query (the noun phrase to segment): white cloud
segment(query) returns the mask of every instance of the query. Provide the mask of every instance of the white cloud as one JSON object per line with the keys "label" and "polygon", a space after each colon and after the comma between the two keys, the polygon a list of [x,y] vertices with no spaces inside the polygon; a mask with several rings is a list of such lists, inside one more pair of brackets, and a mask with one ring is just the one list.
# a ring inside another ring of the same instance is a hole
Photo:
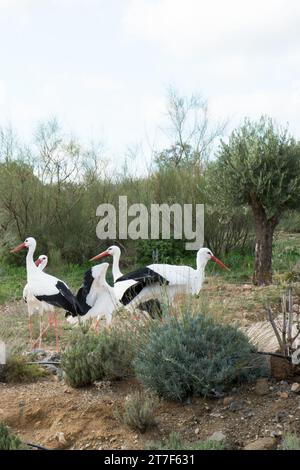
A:
{"label": "white cloud", "polygon": [[0,106],[3,105],[4,105],[6,97],[6,85],[4,81],[2,80],[0,80]]}
{"label": "white cloud", "polygon": [[280,47],[299,36],[300,4],[299,0],[253,0],[249,2],[238,0],[135,0],[131,0],[123,20],[123,24],[125,31],[139,38],[155,42],[172,54],[193,54],[197,52],[207,55],[213,52],[217,53],[229,46],[233,49],[247,48],[248,53],[254,47],[262,49],[275,47],[275,43]]}
{"label": "white cloud", "polygon": [[300,124],[298,118],[300,103],[300,83],[291,90],[269,91],[264,90],[245,93],[232,93],[216,96],[210,103],[210,109],[215,116],[223,117],[226,112],[230,120],[230,129],[240,124],[244,117],[249,117],[253,119],[258,119],[261,115],[266,114],[273,118],[281,125],[285,127],[288,124],[290,131],[299,135],[300,131]]}

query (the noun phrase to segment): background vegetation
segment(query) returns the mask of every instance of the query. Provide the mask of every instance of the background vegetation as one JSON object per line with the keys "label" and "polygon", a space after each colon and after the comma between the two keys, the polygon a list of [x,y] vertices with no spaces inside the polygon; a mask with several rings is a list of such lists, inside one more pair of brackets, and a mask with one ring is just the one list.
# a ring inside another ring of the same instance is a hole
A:
{"label": "background vegetation", "polygon": [[[229,144],[218,143],[226,125],[221,122],[214,127],[210,124],[207,103],[198,96],[183,97],[174,90],[170,88],[166,105],[169,126],[165,130],[169,144],[163,151],[153,151],[153,161],[144,175],[136,175],[133,170],[135,154],[130,169],[126,162],[121,168],[115,168],[107,161],[101,144],[84,145],[72,136],[66,134],[55,119],[38,125],[30,144],[24,144],[11,128],[0,129],[0,302],[18,299],[25,281],[24,254],[10,255],[9,249],[28,236],[34,236],[38,242],[37,255],[44,253],[50,257],[48,271],[63,278],[75,289],[79,288],[84,270],[89,266],[88,259],[110,244],[118,244],[122,250],[122,269],[125,271],[152,261],[195,265],[195,253],[185,250],[185,240],[98,240],[96,234],[96,209],[100,203],[110,203],[117,207],[119,195],[127,195],[128,204],[139,202],[149,207],[153,203],[205,204],[205,244],[232,269],[231,273],[219,273],[236,282],[238,276],[242,281],[251,279],[254,264],[255,226],[253,214],[242,186],[243,165],[248,161],[251,168],[249,179],[256,180],[268,210],[275,207],[276,192],[266,189],[274,183],[269,173],[281,155],[279,147],[284,140],[284,145],[291,143],[294,150],[291,171],[298,167],[298,144],[294,139],[288,138],[286,132],[278,135],[275,125],[265,117],[257,124],[246,121],[244,127],[232,134]],[[300,218],[294,198],[291,202],[291,191],[282,183],[279,189],[287,201],[283,211],[281,205],[274,236],[273,271],[291,270],[290,260],[296,261],[299,254],[298,248],[284,253],[286,264],[279,258],[283,255],[278,250],[281,231],[300,232]],[[232,161],[239,162],[239,179],[234,181],[235,173],[226,170],[224,161],[229,159],[228,154],[232,155]],[[257,151],[267,144],[263,130],[272,137],[266,160],[271,162],[268,168],[264,168],[264,151]],[[244,139],[247,158],[241,157],[238,151],[241,135]],[[287,170],[290,155],[288,150],[281,163]],[[259,186],[260,176],[266,169],[268,178]],[[236,191],[229,191],[232,183]],[[298,176],[292,180],[299,182]]]}

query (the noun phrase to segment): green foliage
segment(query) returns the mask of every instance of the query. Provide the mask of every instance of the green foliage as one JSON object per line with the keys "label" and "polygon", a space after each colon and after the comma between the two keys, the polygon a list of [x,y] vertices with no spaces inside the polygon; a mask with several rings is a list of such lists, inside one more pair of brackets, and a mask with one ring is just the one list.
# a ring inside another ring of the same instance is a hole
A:
{"label": "green foliage", "polygon": [[300,213],[295,210],[291,210],[286,212],[283,216],[281,220],[278,228],[283,231],[289,233],[299,233],[300,231]]}
{"label": "green foliage", "polygon": [[[67,382],[74,387],[80,387],[88,385],[93,382],[93,375],[90,366],[89,355],[96,349],[98,337],[94,333],[88,332],[84,333],[83,331],[73,331],[69,344],[62,354],[61,359],[61,368],[65,373]],[[101,364],[95,364],[95,368],[99,366],[99,375],[103,374]]]}
{"label": "green foliage", "polygon": [[137,256],[141,264],[148,264],[154,262],[164,263],[169,264],[182,263],[187,254],[185,248],[185,244],[183,240],[174,240],[174,237],[169,240],[138,240],[137,247]]}
{"label": "green foliage", "polygon": [[27,448],[26,447],[17,436],[13,434],[5,424],[1,423],[0,424],[0,450],[24,450]]}
{"label": "green foliage", "polygon": [[179,433],[172,432],[168,438],[165,442],[150,442],[146,447],[147,450],[224,450],[224,445],[225,444],[209,440],[202,441],[198,441],[191,443],[187,443],[183,441]]}
{"label": "green foliage", "polygon": [[300,201],[300,146],[295,140],[288,136],[287,131],[281,131],[276,129],[271,119],[263,117],[257,122],[252,122],[246,118],[244,125],[232,133],[227,144],[222,142],[217,162],[212,165],[213,173],[214,188],[219,188],[221,197],[225,195],[228,201],[237,206],[248,204],[252,206],[258,203],[265,209],[268,219],[279,218],[285,210],[296,208]]}
{"label": "green foliage", "polygon": [[282,450],[300,450],[300,438],[296,436],[297,435],[292,433],[288,433],[284,435],[283,438],[280,448]]}
{"label": "green foliage", "polygon": [[[132,333],[127,328],[123,328],[113,326],[109,328],[105,328],[99,333],[96,349],[91,353],[90,360],[91,369],[95,358],[95,362],[101,364],[103,372],[103,377],[110,380],[116,380],[127,376],[132,373],[132,362],[134,355],[134,345]],[[94,376],[95,376],[94,380],[97,380],[97,371],[95,371]]]}
{"label": "green foliage", "polygon": [[73,333],[69,344],[62,355],[61,362],[61,366],[66,375],[66,379],[69,384],[74,387],[80,387],[90,385],[95,381],[104,379],[115,380],[123,377],[131,373],[131,364],[133,356],[133,346],[132,339],[129,333],[126,329],[122,330],[113,326],[112,328],[104,328],[99,334],[89,331],[80,330]]}
{"label": "green foliage", "polygon": [[116,414],[120,421],[130,428],[134,430],[140,431],[142,433],[155,426],[156,424],[154,417],[155,408],[157,404],[157,400],[152,396],[148,394],[145,394],[145,392],[138,391],[133,393],[127,397],[122,411],[118,410]]}
{"label": "green foliage", "polygon": [[262,373],[262,363],[253,352],[253,348],[246,337],[234,327],[217,323],[211,318],[200,314],[193,316],[187,312],[178,317],[164,317],[163,321],[154,325],[146,343],[138,353],[135,362],[135,371],[138,378],[145,387],[155,392],[164,398],[181,401],[192,395],[200,396],[209,394],[214,389],[222,389],[238,381],[250,380]]}
{"label": "green foliage", "polygon": [[0,381],[8,383],[21,383],[34,382],[47,375],[47,372],[42,368],[35,364],[28,364],[26,360],[23,356],[15,355],[9,357],[5,365],[1,366],[0,375]]}

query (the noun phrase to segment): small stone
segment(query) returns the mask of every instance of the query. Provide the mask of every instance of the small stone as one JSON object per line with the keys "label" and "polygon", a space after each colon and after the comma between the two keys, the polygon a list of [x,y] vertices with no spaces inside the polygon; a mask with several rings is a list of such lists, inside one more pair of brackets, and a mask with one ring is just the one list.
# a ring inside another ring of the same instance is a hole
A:
{"label": "small stone", "polygon": [[272,421],[275,421],[280,422],[286,418],[287,413],[285,411],[281,411],[277,413],[276,418]]}
{"label": "small stone", "polygon": [[286,392],[278,392],[277,394],[280,398],[285,399],[289,398],[289,394]]}
{"label": "small stone", "polygon": [[196,427],[195,432],[196,435],[199,434],[200,430],[201,429],[197,428]]}
{"label": "small stone", "polygon": [[229,406],[229,410],[233,412],[239,411],[243,408],[243,404],[237,401],[233,401]]}
{"label": "small stone", "polygon": [[271,450],[275,448],[276,444],[276,439],[273,437],[263,437],[265,438],[260,438],[248,444],[244,447],[244,450]]}
{"label": "small stone", "polygon": [[293,383],[291,387],[291,391],[298,394],[299,392],[300,394],[300,384],[296,382],[294,383]]}
{"label": "small stone", "polygon": [[252,285],[250,284],[244,284],[242,287],[243,290],[247,291],[248,289],[248,291],[252,289]]}
{"label": "small stone", "polygon": [[268,394],[269,390],[269,388],[268,379],[264,378],[261,378],[257,380],[255,387],[255,393],[260,396],[262,396]]}
{"label": "small stone", "polygon": [[212,441],[219,442],[224,442],[226,439],[226,437],[222,431],[217,431],[213,433],[208,439]]}
{"label": "small stone", "polygon": [[63,432],[59,432],[55,435],[57,436],[55,436],[59,443],[63,444],[67,444],[67,441]]}
{"label": "small stone", "polygon": [[227,397],[226,396],[223,400],[224,407],[225,406],[227,406],[231,404],[234,400],[235,399],[231,396]]}

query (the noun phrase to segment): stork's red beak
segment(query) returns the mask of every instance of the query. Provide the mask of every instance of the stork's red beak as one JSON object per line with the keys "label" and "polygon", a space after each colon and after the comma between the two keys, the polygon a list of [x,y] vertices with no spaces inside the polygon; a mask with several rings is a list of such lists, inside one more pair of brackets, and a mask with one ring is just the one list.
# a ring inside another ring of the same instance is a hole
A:
{"label": "stork's red beak", "polygon": [[218,264],[221,267],[227,270],[230,270],[227,266],[222,263],[219,259],[214,256],[211,256],[211,260]]}
{"label": "stork's red beak", "polygon": [[35,265],[38,267],[42,262],[42,260],[38,258],[35,262]]}
{"label": "stork's red beak", "polygon": [[90,259],[90,261],[95,261],[99,259],[110,255],[108,252],[109,251],[105,251],[97,255]]}
{"label": "stork's red beak", "polygon": [[24,242],[14,248],[10,250],[11,253],[15,253],[25,248],[26,248],[26,246]]}

